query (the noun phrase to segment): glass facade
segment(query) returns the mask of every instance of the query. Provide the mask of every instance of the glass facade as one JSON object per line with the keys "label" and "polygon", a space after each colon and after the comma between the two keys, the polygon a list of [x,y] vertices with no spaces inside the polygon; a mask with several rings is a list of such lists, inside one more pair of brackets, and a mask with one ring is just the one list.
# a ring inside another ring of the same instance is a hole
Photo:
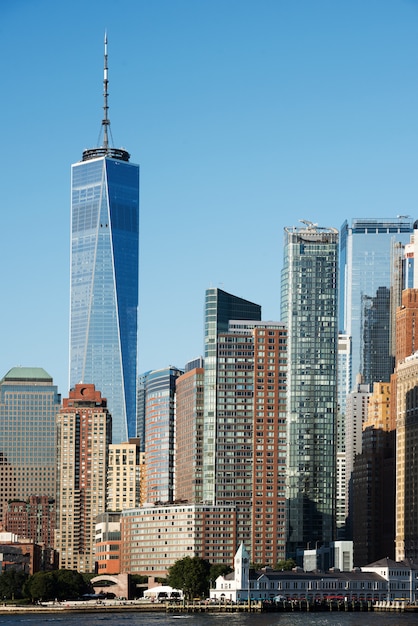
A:
{"label": "glass facade", "polygon": [[346,454],[345,443],[346,421],[346,412],[347,396],[350,392],[351,386],[351,339],[348,335],[339,334],[338,342],[337,391],[338,406],[337,419],[337,481],[336,504],[336,517],[337,539],[341,539],[345,537],[345,527],[347,514],[346,505]]}
{"label": "glass facade", "polygon": [[153,371],[147,376],[146,382],[145,405],[145,457],[147,477],[147,502],[172,502],[174,498],[174,468],[176,403],[175,399],[176,381],[184,372],[176,368],[172,367]]}
{"label": "glass facade", "polygon": [[411,218],[401,217],[390,219],[353,219],[351,226],[346,221],[341,228],[340,283],[340,330],[352,337],[352,389],[355,385],[357,373],[363,374],[364,383],[369,384],[377,380],[388,380],[387,375],[392,368],[391,331],[392,321],[390,311],[394,311],[399,302],[389,304],[388,299],[397,276],[392,276],[394,267],[393,250],[396,243],[407,244],[413,231],[413,222]]}
{"label": "glass facade", "polygon": [[0,522],[5,508],[9,500],[25,499],[34,494],[55,497],[56,460],[55,422],[60,406],[60,397],[51,377],[41,368],[27,368],[17,367],[10,370],[0,382],[0,422],[1,426],[0,441]]}
{"label": "glass facade", "polygon": [[137,404],[136,427],[136,435],[140,440],[140,451],[145,453],[145,423],[146,401],[146,385],[147,379],[151,371],[149,371],[139,375],[137,381]]}
{"label": "glass facade", "polygon": [[337,353],[338,331],[337,325],[338,231],[307,223],[306,227],[285,230],[284,261],[282,276],[281,316],[288,329],[287,437],[287,503],[288,507],[287,548],[289,556],[295,558],[297,549],[333,540],[335,519],[336,459],[337,373]]}
{"label": "glass facade", "polygon": [[90,151],[86,159],[72,166],[71,228],[70,361],[70,388],[81,382],[94,384],[107,400],[113,423],[113,434],[112,439],[114,443],[126,441],[129,436],[136,436],[136,380],[139,235],[139,167],[121,159],[104,156],[95,159],[94,151]]}
{"label": "glass facade", "polygon": [[204,361],[205,365],[204,382],[204,433],[203,456],[203,502],[215,502],[216,445],[217,433],[217,421],[216,417],[217,407],[217,342],[219,333],[228,332],[228,324],[230,320],[261,320],[261,306],[248,301],[223,291],[217,288],[211,288],[206,291],[205,310],[205,352]]}

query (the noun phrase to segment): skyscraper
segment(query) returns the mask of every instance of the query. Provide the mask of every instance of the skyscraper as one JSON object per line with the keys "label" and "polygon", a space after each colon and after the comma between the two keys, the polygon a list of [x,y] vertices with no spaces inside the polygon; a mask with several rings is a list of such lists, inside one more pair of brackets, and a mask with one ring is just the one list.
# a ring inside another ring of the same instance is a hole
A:
{"label": "skyscraper", "polygon": [[[398,243],[407,244],[413,231],[413,222],[409,217],[402,216],[398,218],[383,219],[353,219],[351,226],[346,220],[341,229],[340,286],[340,307],[339,322],[340,330],[352,338],[352,386],[355,386],[356,376],[361,373],[365,384],[377,382],[374,378],[389,380],[387,374],[393,367],[393,357],[390,338],[394,322],[389,311],[395,311],[400,302],[389,302],[389,290],[392,285],[392,271],[394,255],[399,256]],[[392,294],[399,299],[400,289],[394,289]]]}
{"label": "skyscraper", "polygon": [[215,503],[216,469],[217,408],[217,345],[219,333],[228,331],[229,320],[261,320],[261,306],[216,288],[211,288],[206,291],[205,312],[204,401],[203,486],[203,502]]}
{"label": "skyscraper", "polygon": [[304,227],[285,228],[284,261],[282,272],[281,316],[288,329],[287,438],[288,554],[294,558],[298,549],[333,540],[334,534],[335,512],[337,383],[337,344],[338,340],[337,305],[338,231],[333,228],[323,228],[307,221]]}
{"label": "skyscraper", "polygon": [[287,330],[282,322],[230,320],[228,332],[218,335],[217,399],[216,504],[235,505],[237,516],[237,544],[244,542],[254,562],[273,566],[285,557],[286,521],[286,393],[287,371]]}
{"label": "skyscraper", "polygon": [[111,442],[112,420],[106,405],[106,401],[92,384],[78,384],[69,394],[69,398],[63,399],[63,405],[57,416],[58,479],[56,548],[59,553],[60,568],[73,569],[83,573],[94,571],[95,548],[95,526],[96,516],[106,511],[106,488],[108,457],[108,449]]}
{"label": "skyscraper", "polygon": [[144,453],[145,451],[145,423],[146,401],[146,391],[147,379],[151,371],[147,371],[147,372],[140,374],[137,379],[137,407],[136,430],[136,435],[140,440],[140,451]]}
{"label": "skyscraper", "polygon": [[14,500],[25,500],[32,496],[46,496],[55,499],[56,479],[55,418],[60,406],[60,397],[50,375],[41,368],[14,367],[8,372],[0,382],[0,523],[3,519],[4,509],[8,502]]}
{"label": "skyscraper", "polygon": [[184,372],[174,367],[171,367],[153,371],[147,376],[146,385],[145,414],[145,450],[147,502],[172,502],[175,496],[174,491],[175,451],[176,381]]}
{"label": "skyscraper", "polygon": [[113,443],[123,442],[136,434],[136,380],[139,234],[139,166],[129,163],[130,155],[126,150],[110,147],[109,142],[107,51],[107,41],[105,37],[103,146],[83,151],[82,161],[72,165],[71,197],[70,356],[70,389],[78,383],[95,384],[107,399],[113,419]]}
{"label": "skyscraper", "polygon": [[367,419],[363,425],[361,451],[354,456],[352,499],[350,505],[353,528],[354,552],[354,566],[361,566],[376,561],[384,554],[393,559],[395,555],[394,543],[395,527],[395,433],[390,416],[390,383],[374,383],[368,404]]}
{"label": "skyscraper", "polygon": [[[353,486],[353,473],[355,457],[361,453],[362,449],[362,425],[367,420],[368,412],[368,404],[372,390],[370,385],[365,385],[358,382],[356,389],[354,389],[346,396],[345,431],[345,468],[346,474],[345,511],[347,536],[352,538],[352,527],[353,523],[352,516]],[[359,374],[356,379],[360,381],[361,377]]]}
{"label": "skyscraper", "polygon": [[109,449],[107,476],[107,510],[115,512],[130,508],[134,508],[141,505],[141,480],[144,469],[144,454],[140,452],[139,439],[133,438],[126,442],[115,444],[110,444]]}
{"label": "skyscraper", "polygon": [[261,306],[217,289],[208,289],[206,293],[204,384],[204,404],[203,503],[235,507],[237,523],[237,544],[244,543],[254,561],[272,566],[285,556],[285,483],[287,331],[281,322],[261,321]]}
{"label": "skyscraper", "polygon": [[346,420],[347,396],[350,391],[351,371],[350,373],[351,359],[351,338],[346,335],[340,333],[338,339],[338,361],[337,372],[338,376],[337,387],[338,406],[337,421],[337,481],[336,504],[336,518],[337,538],[340,539],[346,537],[346,499],[347,485],[346,462],[346,449],[345,442]]}
{"label": "skyscraper", "polygon": [[188,370],[186,364],[186,372],[176,380],[176,424],[175,429],[176,433],[175,442],[176,449],[175,494],[176,500],[187,500],[194,503],[202,503],[203,425],[204,371],[203,367],[196,367]]}

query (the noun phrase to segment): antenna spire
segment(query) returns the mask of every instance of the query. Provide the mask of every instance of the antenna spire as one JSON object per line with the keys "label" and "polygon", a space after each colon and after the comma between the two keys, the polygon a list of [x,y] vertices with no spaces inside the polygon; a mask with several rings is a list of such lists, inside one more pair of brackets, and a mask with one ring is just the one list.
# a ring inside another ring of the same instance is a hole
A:
{"label": "antenna spire", "polygon": [[109,146],[108,135],[108,128],[110,125],[110,121],[108,117],[108,64],[107,41],[107,33],[105,30],[104,43],[104,78],[103,82],[104,88],[104,106],[103,104],[104,116],[102,121],[103,133],[103,146],[107,151]]}
{"label": "antenna spire", "polygon": [[[100,138],[103,130],[103,143],[101,147],[83,150],[82,160],[84,161],[101,157],[107,157],[128,162],[130,158],[130,154],[123,148],[114,148],[112,135],[110,127],[110,121],[108,115],[108,64],[107,41],[107,33],[105,30],[104,43],[104,72],[103,87],[104,103],[103,107],[104,115],[102,121],[98,140],[97,144],[100,145]],[[109,145],[109,137],[110,135],[111,145]]]}

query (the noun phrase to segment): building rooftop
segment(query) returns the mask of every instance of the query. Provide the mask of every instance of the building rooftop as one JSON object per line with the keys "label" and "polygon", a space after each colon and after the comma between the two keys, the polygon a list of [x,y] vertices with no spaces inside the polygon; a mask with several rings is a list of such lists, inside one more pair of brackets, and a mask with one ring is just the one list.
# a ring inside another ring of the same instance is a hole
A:
{"label": "building rooftop", "polygon": [[1,381],[2,382],[52,382],[52,378],[43,368],[33,367],[14,367],[8,371]]}

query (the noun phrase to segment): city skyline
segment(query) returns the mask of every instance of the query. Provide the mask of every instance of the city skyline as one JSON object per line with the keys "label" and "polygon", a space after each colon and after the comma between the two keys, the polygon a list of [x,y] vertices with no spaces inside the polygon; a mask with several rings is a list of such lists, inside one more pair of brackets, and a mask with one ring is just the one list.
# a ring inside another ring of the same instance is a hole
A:
{"label": "city skyline", "polygon": [[[14,58],[4,67],[3,140],[6,148],[0,156],[2,176],[4,290],[10,295],[0,317],[3,329],[0,365],[4,374],[15,365],[42,367],[51,374],[62,396],[68,393],[68,356],[70,169],[84,147],[95,145],[102,108],[101,77],[104,30],[109,36],[110,107],[114,145],[125,144],[142,170],[139,372],[184,364],[203,351],[204,290],[214,285],[263,306],[263,319],[278,320],[283,227],[302,218],[336,228],[357,216],[378,217],[415,216],[418,121],[416,117],[418,44],[415,35],[418,7],[414,2],[354,2],[344,8],[327,1],[290,3],[237,1],[200,4],[188,0],[128,3],[125,10],[109,1],[58,7],[49,0],[33,4],[19,1],[0,8],[3,58]],[[31,157],[22,177],[22,155]],[[256,279],[260,264],[266,269],[262,280]],[[155,346],[156,328],[161,342]]]}

